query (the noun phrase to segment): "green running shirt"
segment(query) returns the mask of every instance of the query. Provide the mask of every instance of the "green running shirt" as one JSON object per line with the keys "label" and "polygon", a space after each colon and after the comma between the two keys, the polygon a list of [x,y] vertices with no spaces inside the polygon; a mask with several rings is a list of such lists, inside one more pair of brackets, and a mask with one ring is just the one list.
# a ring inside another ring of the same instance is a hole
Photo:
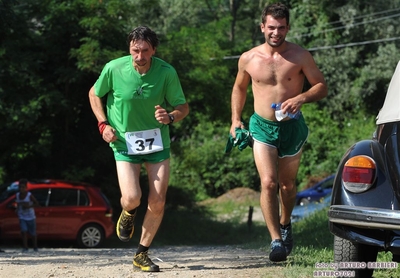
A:
{"label": "green running shirt", "polygon": [[95,94],[101,98],[107,95],[107,114],[108,120],[111,126],[116,129],[116,135],[119,139],[110,143],[110,147],[115,151],[124,153],[128,151],[125,138],[125,132],[139,131],[160,128],[164,149],[169,148],[170,146],[169,126],[159,123],[155,118],[155,106],[159,105],[166,109],[168,104],[174,107],[186,103],[186,101],[176,70],[169,64],[159,58],[153,57],[149,71],[145,74],[141,75],[135,70],[133,65],[132,56],[128,55],[111,61],[105,65],[99,77],[94,86]]}

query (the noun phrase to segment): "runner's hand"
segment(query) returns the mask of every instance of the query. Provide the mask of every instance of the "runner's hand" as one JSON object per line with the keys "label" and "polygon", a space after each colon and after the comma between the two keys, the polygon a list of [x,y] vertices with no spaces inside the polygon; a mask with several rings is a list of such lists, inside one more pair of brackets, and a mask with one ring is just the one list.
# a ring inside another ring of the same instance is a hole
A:
{"label": "runner's hand", "polygon": [[103,140],[104,140],[108,143],[113,142],[117,140],[117,136],[115,134],[116,132],[114,128],[108,125],[107,125],[104,130],[102,134]]}
{"label": "runner's hand", "polygon": [[162,124],[168,124],[170,123],[170,119],[168,115],[168,113],[164,108],[159,105],[156,105],[155,108],[155,117],[158,122]]}

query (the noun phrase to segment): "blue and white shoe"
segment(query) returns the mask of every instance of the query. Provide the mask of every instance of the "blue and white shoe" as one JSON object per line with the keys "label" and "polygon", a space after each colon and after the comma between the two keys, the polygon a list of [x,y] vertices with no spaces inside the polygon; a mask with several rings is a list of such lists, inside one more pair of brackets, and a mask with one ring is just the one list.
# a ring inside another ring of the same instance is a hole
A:
{"label": "blue and white shoe", "polygon": [[286,228],[282,228],[282,225],[280,228],[281,235],[286,252],[286,256],[288,256],[291,252],[293,247],[293,243],[292,226],[290,222]]}
{"label": "blue and white shoe", "polygon": [[271,243],[271,251],[269,255],[269,257],[270,261],[275,262],[279,262],[284,261],[287,259],[285,247],[284,248],[283,241],[281,240],[273,240]]}

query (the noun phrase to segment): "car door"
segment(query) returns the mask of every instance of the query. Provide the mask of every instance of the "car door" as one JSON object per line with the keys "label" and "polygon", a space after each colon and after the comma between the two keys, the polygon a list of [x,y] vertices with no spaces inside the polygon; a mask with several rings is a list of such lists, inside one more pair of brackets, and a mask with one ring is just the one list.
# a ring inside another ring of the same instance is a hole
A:
{"label": "car door", "polygon": [[76,236],[83,222],[83,217],[85,213],[85,206],[78,206],[78,201],[81,194],[82,190],[77,189],[63,188],[52,188],[51,191],[48,205],[49,211],[48,219],[49,227],[49,237],[54,238],[75,239]]}
{"label": "car door", "polygon": [[2,206],[0,215],[1,217],[0,224],[0,228],[2,237],[7,238],[16,238],[20,237],[21,233],[20,232],[19,220],[16,212],[16,208],[15,195],[7,201]]}
{"label": "car door", "polygon": [[36,229],[37,235],[39,239],[44,239],[47,237],[48,233],[48,227],[49,227],[47,219],[48,211],[47,205],[49,196],[49,189],[47,188],[43,188],[39,189],[34,189],[30,190],[30,191],[34,197],[35,197],[39,204],[39,206],[35,207],[36,223]]}

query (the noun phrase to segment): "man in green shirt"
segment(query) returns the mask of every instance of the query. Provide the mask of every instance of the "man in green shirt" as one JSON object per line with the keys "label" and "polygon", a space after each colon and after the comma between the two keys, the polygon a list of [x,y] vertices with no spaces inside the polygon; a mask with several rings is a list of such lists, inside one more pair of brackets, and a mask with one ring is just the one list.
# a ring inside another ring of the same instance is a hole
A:
{"label": "man in green shirt", "polygon": [[[144,271],[157,272],[160,268],[150,260],[147,253],[150,246],[162,221],[170,172],[170,141],[169,126],[173,123],[181,120],[188,115],[189,109],[177,73],[171,65],[153,56],[159,43],[156,33],[146,26],[138,26],[128,36],[130,55],[113,60],[106,64],[96,82],[89,92],[89,99],[92,110],[98,121],[99,130],[104,140],[108,143],[114,152],[121,195],[122,212],[117,223],[116,232],[121,241],[129,241],[134,231],[134,221],[142,194],[139,181],[141,167],[143,163],[148,173],[149,187],[148,206],[143,222],[140,243],[133,260],[133,265]],[[101,98],[107,96],[106,113],[104,109]],[[167,105],[173,107],[172,111],[166,111]]]}

